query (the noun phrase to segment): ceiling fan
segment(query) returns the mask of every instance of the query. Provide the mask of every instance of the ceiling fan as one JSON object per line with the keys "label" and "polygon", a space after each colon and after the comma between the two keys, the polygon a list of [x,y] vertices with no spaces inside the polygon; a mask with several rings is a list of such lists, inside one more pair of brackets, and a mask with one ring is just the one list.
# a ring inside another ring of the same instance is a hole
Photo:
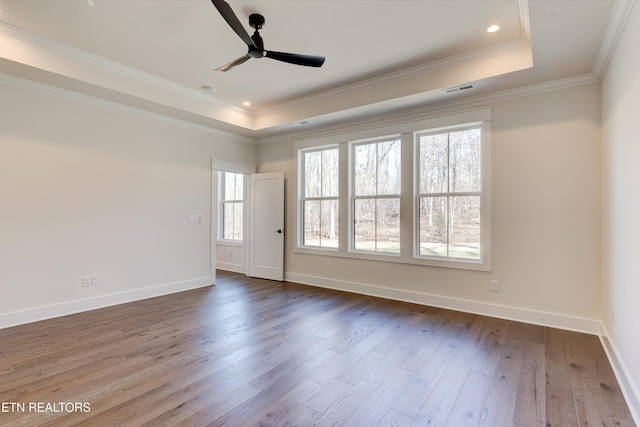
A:
{"label": "ceiling fan", "polygon": [[243,56],[227,64],[216,69],[219,71],[227,71],[234,67],[243,63],[252,58],[260,58],[265,57],[293,64],[314,67],[321,67],[325,61],[325,57],[278,52],[265,50],[262,38],[259,33],[259,29],[263,27],[265,20],[263,16],[259,14],[251,14],[249,17],[249,25],[256,30],[250,37],[227,2],[223,0],[212,0],[213,4],[228,24],[248,46],[248,52]]}

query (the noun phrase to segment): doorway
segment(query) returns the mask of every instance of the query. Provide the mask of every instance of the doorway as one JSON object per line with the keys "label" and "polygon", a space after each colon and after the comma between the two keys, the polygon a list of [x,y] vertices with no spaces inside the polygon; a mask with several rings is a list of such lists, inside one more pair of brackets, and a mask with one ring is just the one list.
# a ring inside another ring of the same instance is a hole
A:
{"label": "doorway", "polygon": [[212,160],[211,255],[211,277],[215,284],[215,269],[242,273],[250,276],[282,281],[284,277],[284,177],[283,172],[260,174],[255,174],[255,167],[243,164],[216,160]]}

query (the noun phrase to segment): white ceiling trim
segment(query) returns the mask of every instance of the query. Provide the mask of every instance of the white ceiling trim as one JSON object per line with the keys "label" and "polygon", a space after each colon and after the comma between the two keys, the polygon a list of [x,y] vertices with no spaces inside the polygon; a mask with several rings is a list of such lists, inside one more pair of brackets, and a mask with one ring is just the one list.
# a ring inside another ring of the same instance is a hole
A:
{"label": "white ceiling trim", "polygon": [[18,88],[30,90],[71,100],[103,108],[122,113],[128,114],[187,129],[221,137],[231,140],[246,143],[256,143],[255,139],[247,137],[237,134],[183,120],[127,105],[84,94],[59,87],[11,75],[0,73],[0,83]]}
{"label": "white ceiling trim", "polygon": [[364,86],[357,84],[347,92],[334,93],[332,97],[315,98],[313,102],[295,104],[290,108],[269,112],[256,111],[255,130],[269,129],[282,124],[293,124],[302,120],[314,120],[340,114],[353,116],[365,112],[373,106],[411,98],[415,101],[419,97],[424,100],[436,93],[441,93],[442,89],[460,84],[478,81],[495,76],[533,67],[532,50],[530,45],[517,43],[522,48],[489,56],[479,56],[473,61],[461,62],[454,66],[434,70],[427,74],[420,74],[402,79],[395,79],[384,82],[378,81],[374,85],[368,80]]}
{"label": "white ceiling trim", "polygon": [[[399,89],[393,91],[390,87],[400,88],[410,82],[417,91],[410,94],[426,93],[432,90],[469,83],[491,76],[465,72],[463,67],[469,64],[477,64],[476,70],[492,68],[497,70],[493,76],[527,68],[533,66],[528,0],[518,0],[521,36],[515,39],[408,68],[307,96],[265,107],[255,111],[254,130],[260,130],[284,124],[309,120],[342,111],[348,111],[410,95]],[[452,82],[443,82],[443,70],[450,70],[452,74],[465,77]],[[432,87],[424,83],[430,80],[439,80],[442,87]],[[393,98],[374,96],[379,92],[393,93]],[[510,69],[506,69],[504,65],[506,57],[512,65]],[[359,103],[353,100],[358,98],[362,99]],[[486,61],[493,59],[493,65]],[[331,111],[327,110],[330,105]]]}
{"label": "white ceiling trim", "polygon": [[112,101],[141,109],[150,108],[153,112],[165,115],[164,110],[172,109],[181,114],[177,118],[181,120],[188,116],[194,116],[194,122],[221,128],[234,132],[231,128],[237,127],[239,131],[252,129],[255,117],[253,111],[236,107],[230,107],[202,94],[158,77],[123,65],[107,59],[5,23],[0,21],[0,71],[20,77],[27,76],[31,79],[46,84],[59,86],[72,91],[84,92],[91,96],[103,97]]}
{"label": "white ceiling trim", "polygon": [[439,71],[487,58],[520,50],[524,48],[530,47],[530,43],[522,37],[484,48],[460,54],[425,64],[415,66],[399,71],[361,81],[334,89],[282,103],[262,109],[258,112],[267,114],[289,109],[298,108],[303,105],[308,105],[324,99],[346,95],[356,92],[369,90],[385,84],[393,84],[402,80],[424,76]]}
{"label": "white ceiling trim", "polygon": [[592,73],[599,79],[603,77],[606,71],[607,67],[614,52],[622,32],[635,3],[635,0],[616,0],[599,50],[596,58],[594,62]]}
{"label": "white ceiling trim", "polygon": [[[468,52],[341,87],[292,101],[288,101],[257,110],[249,109],[225,102],[216,97],[83,50],[2,21],[0,21],[0,34],[23,43],[15,44],[14,55],[6,57],[17,63],[31,67],[36,70],[48,72],[152,102],[174,106],[187,112],[240,127],[252,131],[324,115],[328,112],[326,104],[331,104],[340,110],[348,110],[372,103],[384,102],[389,99],[376,97],[355,102],[345,99],[359,91],[361,95],[375,93],[372,89],[387,85],[386,91],[396,83],[415,83],[420,79],[437,78],[435,73],[483,60],[526,48],[530,50],[528,0],[518,0],[522,37],[481,49]],[[447,86],[466,83],[466,80],[440,83]],[[38,60],[45,55],[51,58],[46,61]],[[390,97],[402,97],[404,92],[400,92]],[[19,51],[23,48],[29,49],[26,55]],[[43,79],[44,84],[52,84],[49,80]],[[521,61],[520,68],[528,66]],[[422,90],[434,90],[433,86]],[[470,82],[475,76],[468,76]]]}
{"label": "white ceiling trim", "polygon": [[385,114],[336,124],[317,129],[287,133],[258,139],[258,143],[265,144],[286,141],[294,141],[304,139],[311,139],[324,137],[338,133],[342,134],[356,131],[365,128],[378,128],[400,123],[412,122],[429,117],[482,108],[498,101],[552,91],[560,90],[583,85],[598,83],[600,79],[589,73],[581,75],[514,88],[452,101],[444,102],[428,107],[416,107],[406,110],[390,114]]}
{"label": "white ceiling trim", "polygon": [[522,36],[524,39],[530,42],[531,40],[530,20],[529,11],[529,0],[518,0],[519,5],[520,21]]}
{"label": "white ceiling trim", "polygon": [[[360,123],[375,125],[379,120],[401,120],[406,115],[441,111],[448,108],[465,108],[475,104],[596,82],[602,77],[636,0],[614,0],[612,13],[593,66],[581,71],[588,74],[460,99],[437,98],[442,88],[480,81],[489,77],[532,67],[531,27],[529,12],[537,4],[528,0],[518,0],[521,36],[502,43],[452,56],[299,98],[251,109],[225,102],[211,94],[188,87],[10,24],[0,20],[0,71],[19,78],[28,77],[51,89],[59,83],[61,91],[90,99],[96,104],[120,106],[120,110],[136,114],[143,112],[162,121],[179,123],[227,137],[234,136],[251,141],[269,141],[292,135],[306,135]],[[306,128],[290,126],[301,121],[315,119],[322,128]],[[518,63],[510,68],[503,64],[510,60]],[[392,113],[380,113],[383,106]],[[422,107],[417,106],[417,102],[423,102]],[[436,99],[438,103],[427,104]]]}
{"label": "white ceiling trim", "polygon": [[12,38],[48,51],[57,53],[84,62],[89,63],[118,74],[125,77],[145,82],[156,86],[162,89],[171,91],[208,103],[215,104],[246,113],[250,113],[250,110],[223,101],[219,99],[198,91],[159,77],[153,74],[142,71],[122,64],[92,53],[46,37],[2,21],[0,21],[0,34],[7,36]]}

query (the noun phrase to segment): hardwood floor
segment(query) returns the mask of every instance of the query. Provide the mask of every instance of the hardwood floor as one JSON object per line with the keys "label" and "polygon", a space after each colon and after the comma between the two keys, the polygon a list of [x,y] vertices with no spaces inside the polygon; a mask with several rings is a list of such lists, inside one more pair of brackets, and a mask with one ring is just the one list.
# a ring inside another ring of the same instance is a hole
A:
{"label": "hardwood floor", "polygon": [[237,274],[220,272],[216,286],[170,295],[21,326],[0,330],[0,425],[23,426],[143,426],[315,426],[540,426],[635,425],[598,338],[593,336],[464,313],[293,284],[251,279]]}

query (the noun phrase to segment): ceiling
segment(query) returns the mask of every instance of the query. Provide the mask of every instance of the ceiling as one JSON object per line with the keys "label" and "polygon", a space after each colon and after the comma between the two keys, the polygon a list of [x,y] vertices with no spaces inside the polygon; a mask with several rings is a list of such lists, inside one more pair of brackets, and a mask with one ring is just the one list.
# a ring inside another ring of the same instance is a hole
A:
{"label": "ceiling", "polygon": [[[339,122],[432,105],[550,82],[599,80],[624,21],[624,9],[630,7],[626,0],[226,0],[251,35],[247,15],[260,12],[267,21],[261,32],[267,50],[326,56],[326,63],[320,68],[301,67],[265,58],[253,59],[225,73],[214,69],[246,53],[247,48],[208,0],[0,0],[0,72],[197,124],[254,138],[260,138]],[[472,83],[473,89],[448,93],[442,90]],[[491,34],[485,30],[494,23],[501,29]]]}

